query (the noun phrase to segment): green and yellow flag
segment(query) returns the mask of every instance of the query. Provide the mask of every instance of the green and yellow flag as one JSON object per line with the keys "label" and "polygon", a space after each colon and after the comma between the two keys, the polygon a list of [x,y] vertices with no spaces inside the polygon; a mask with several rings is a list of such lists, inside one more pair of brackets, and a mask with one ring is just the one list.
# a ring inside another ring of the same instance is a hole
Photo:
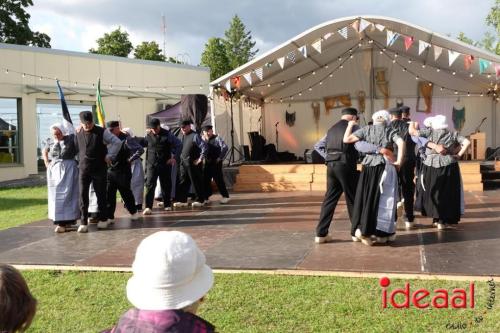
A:
{"label": "green and yellow flag", "polygon": [[96,123],[102,127],[105,128],[105,115],[103,106],[102,101],[100,89],[100,77],[98,80],[96,95],[96,106],[94,114],[94,118],[96,119]]}

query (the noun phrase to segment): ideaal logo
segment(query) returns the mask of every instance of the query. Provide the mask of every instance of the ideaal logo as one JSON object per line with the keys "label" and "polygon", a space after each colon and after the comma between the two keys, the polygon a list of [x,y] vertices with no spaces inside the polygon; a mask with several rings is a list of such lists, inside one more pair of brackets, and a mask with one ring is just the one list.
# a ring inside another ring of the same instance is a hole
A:
{"label": "ideaal logo", "polygon": [[[379,283],[382,288],[382,307],[386,309],[389,305],[395,308],[401,309],[404,308],[410,308],[410,304],[417,308],[422,309],[432,307],[437,309],[446,308],[463,309],[468,308],[473,309],[475,305],[475,297],[474,293],[475,289],[474,282],[471,281],[468,288],[456,288],[450,291],[439,288],[432,291],[422,288],[412,291],[409,281],[405,283],[404,288],[396,288],[391,290],[387,290],[391,283],[390,279],[386,277],[381,278]],[[400,303],[396,302],[396,296],[402,295],[404,300]]]}

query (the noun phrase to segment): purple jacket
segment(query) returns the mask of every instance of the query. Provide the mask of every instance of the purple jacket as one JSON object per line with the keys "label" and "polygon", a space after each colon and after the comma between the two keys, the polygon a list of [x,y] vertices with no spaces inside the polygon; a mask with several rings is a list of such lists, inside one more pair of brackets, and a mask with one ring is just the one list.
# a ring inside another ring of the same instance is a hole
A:
{"label": "purple jacket", "polygon": [[159,311],[149,310],[139,310],[134,308],[127,311],[119,320],[117,324],[113,329],[101,332],[104,333],[210,333],[215,332],[215,328],[212,324],[193,314],[179,310],[163,310]]}

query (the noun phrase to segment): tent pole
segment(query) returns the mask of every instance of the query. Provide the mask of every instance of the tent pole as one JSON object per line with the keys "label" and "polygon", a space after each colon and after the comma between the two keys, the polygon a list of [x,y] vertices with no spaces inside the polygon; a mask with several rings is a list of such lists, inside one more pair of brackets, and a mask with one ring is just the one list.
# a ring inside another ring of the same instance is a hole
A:
{"label": "tent pole", "polygon": [[492,147],[497,147],[497,142],[496,133],[497,129],[496,110],[496,103],[497,105],[496,99],[492,98],[492,104],[491,108],[492,114]]}
{"label": "tent pole", "polygon": [[373,45],[370,49],[370,70],[369,74],[370,78],[370,111],[371,113],[369,119],[370,119],[374,112],[374,95],[375,91],[374,82],[374,70],[373,72],[374,66],[373,67],[374,57],[374,48]]}

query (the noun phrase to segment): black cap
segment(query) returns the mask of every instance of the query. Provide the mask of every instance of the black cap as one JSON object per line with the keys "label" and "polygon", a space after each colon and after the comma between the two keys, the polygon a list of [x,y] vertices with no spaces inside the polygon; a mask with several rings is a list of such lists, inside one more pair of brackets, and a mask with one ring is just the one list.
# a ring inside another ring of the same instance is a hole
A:
{"label": "black cap", "polygon": [[181,126],[187,126],[193,124],[192,120],[188,119],[184,120],[181,120],[180,125]]}
{"label": "black cap", "polygon": [[203,132],[204,131],[208,131],[214,128],[213,127],[212,125],[206,125],[202,127]]}
{"label": "black cap", "polygon": [[160,126],[160,120],[157,118],[151,118],[149,122],[149,128],[158,128],[156,127]]}
{"label": "black cap", "polygon": [[357,116],[358,112],[357,109],[350,107],[346,108],[344,108],[341,112],[342,115],[352,115]]}
{"label": "black cap", "polygon": [[400,107],[396,107],[389,109],[389,112],[391,115],[400,116],[402,115],[402,111]]}
{"label": "black cap", "polygon": [[93,122],[93,116],[91,111],[82,111],[81,113],[80,111],[79,117],[81,122]]}
{"label": "black cap", "polygon": [[402,110],[402,113],[410,113],[410,107],[404,105],[399,108]]}
{"label": "black cap", "polygon": [[119,127],[119,121],[109,121],[106,123],[106,127],[111,128]]}

